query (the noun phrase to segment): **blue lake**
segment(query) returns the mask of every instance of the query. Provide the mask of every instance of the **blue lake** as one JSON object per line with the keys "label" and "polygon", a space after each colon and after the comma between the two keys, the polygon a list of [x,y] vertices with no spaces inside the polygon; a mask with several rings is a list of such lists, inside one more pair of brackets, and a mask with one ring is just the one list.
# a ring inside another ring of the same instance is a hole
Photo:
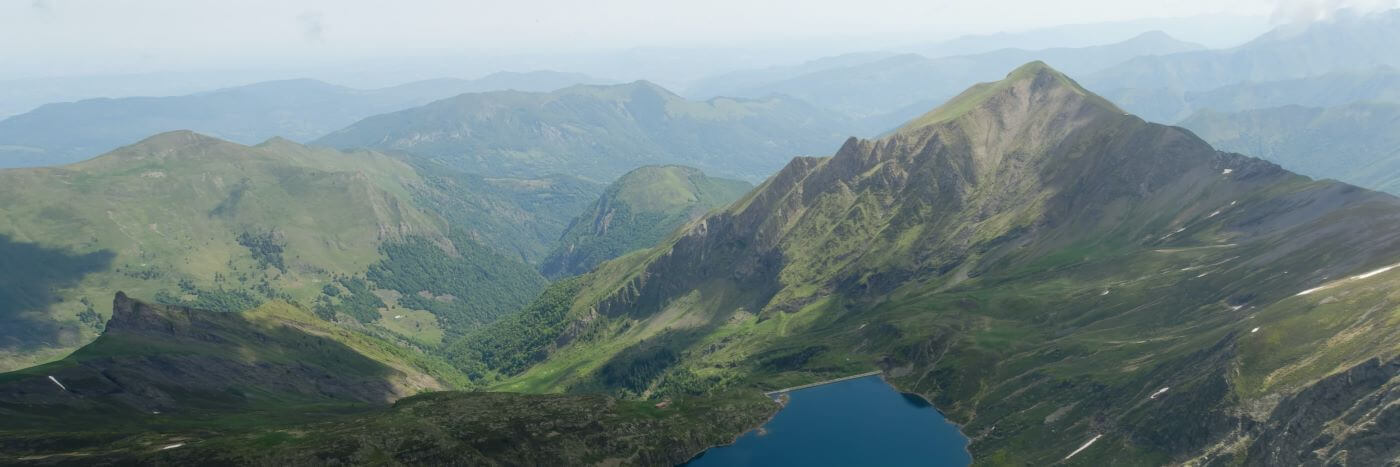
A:
{"label": "blue lake", "polygon": [[688,467],[753,466],[875,465],[886,466],[966,466],[972,462],[966,448],[969,440],[951,423],[921,398],[897,392],[875,375],[791,392],[789,404],[761,429],[744,434],[735,444],[711,449],[684,465]]}

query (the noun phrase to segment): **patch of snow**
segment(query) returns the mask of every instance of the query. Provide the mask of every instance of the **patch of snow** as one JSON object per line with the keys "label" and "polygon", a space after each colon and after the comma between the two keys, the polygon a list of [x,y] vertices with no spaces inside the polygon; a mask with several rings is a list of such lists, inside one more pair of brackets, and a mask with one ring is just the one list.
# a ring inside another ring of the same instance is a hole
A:
{"label": "patch of snow", "polygon": [[1233,169],[1232,169],[1227,168],[1222,171],[1222,175],[1228,175],[1232,173],[1233,171]]}
{"label": "patch of snow", "polygon": [[1244,308],[1244,305],[1238,305],[1236,306],[1230,306],[1228,307],[1232,310],[1230,311],[1238,311],[1243,308]]}
{"label": "patch of snow", "polygon": [[1092,438],[1077,449],[1065,457],[1064,460],[1067,460],[1074,456],[1085,449],[1089,447],[1093,444],[1103,436],[1102,434],[1097,434]]}
{"label": "patch of snow", "polygon": [[1196,276],[1196,278],[1200,278],[1204,277],[1210,273],[1209,271],[1205,272],[1204,272]]}
{"label": "patch of snow", "polygon": [[396,315],[395,314],[394,319],[401,319],[405,316],[401,315]]}
{"label": "patch of snow", "polygon": [[1329,284],[1330,285],[1325,285],[1305,290],[1295,295],[1297,296],[1301,296],[1310,294],[1319,291],[1327,289],[1333,286]]}
{"label": "patch of snow", "polygon": [[1400,265],[1400,263],[1396,265],[1392,265],[1369,272],[1359,275],[1353,277],[1352,279],[1360,280],[1369,278],[1379,274],[1384,273],[1393,269]]}
{"label": "patch of snow", "polygon": [[1221,210],[1217,210],[1213,212],[1206,218],[1212,218],[1218,215],[1222,212]]}
{"label": "patch of snow", "polygon": [[67,388],[61,383],[53,376],[49,375],[48,378],[50,380],[64,391],[68,392]]}
{"label": "patch of snow", "polygon": [[1109,294],[1110,292],[1110,290],[1105,290],[1099,295],[1104,296],[1105,296]]}
{"label": "patch of snow", "polygon": [[1255,327],[1249,332],[1253,333],[1257,333],[1260,329],[1260,327]]}
{"label": "patch of snow", "polygon": [[1150,395],[1149,399],[1153,399],[1154,400],[1161,395],[1169,390],[1169,387],[1164,387]]}
{"label": "patch of snow", "polygon": [[177,444],[173,444],[162,447],[161,450],[168,450],[178,448],[184,446],[184,443],[175,443]]}
{"label": "patch of snow", "polygon": [[[1315,292],[1333,287],[1344,281],[1353,280],[1360,280],[1367,279],[1392,270],[1400,266],[1399,263],[1388,266],[1348,278],[1340,279],[1334,282],[1303,291],[1294,296],[1300,296],[1310,294]],[[1322,279],[1327,279],[1327,276]]]}

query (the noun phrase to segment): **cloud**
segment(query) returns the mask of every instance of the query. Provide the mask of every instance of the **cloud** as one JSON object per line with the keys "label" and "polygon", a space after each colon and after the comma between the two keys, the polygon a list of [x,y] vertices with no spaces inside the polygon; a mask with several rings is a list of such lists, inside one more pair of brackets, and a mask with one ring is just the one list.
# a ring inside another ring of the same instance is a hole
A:
{"label": "cloud", "polygon": [[319,43],[324,42],[324,19],[322,13],[314,11],[307,11],[297,17],[297,21],[300,27],[303,39],[308,42]]}
{"label": "cloud", "polygon": [[1400,8],[1400,0],[1278,0],[1270,19],[1274,24],[1297,24],[1334,19],[1339,15],[1347,12],[1358,13],[1365,13]]}

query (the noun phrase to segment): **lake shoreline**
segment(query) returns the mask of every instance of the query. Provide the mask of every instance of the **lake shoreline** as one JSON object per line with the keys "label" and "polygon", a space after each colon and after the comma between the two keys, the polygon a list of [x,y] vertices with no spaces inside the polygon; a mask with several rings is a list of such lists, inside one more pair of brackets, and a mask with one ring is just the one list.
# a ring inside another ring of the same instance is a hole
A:
{"label": "lake shoreline", "polygon": [[883,382],[902,394],[911,395],[917,397],[925,402],[942,416],[946,422],[957,427],[958,431],[969,441],[963,448],[970,459],[975,459],[975,457],[970,449],[972,438],[963,430],[966,426],[951,419],[928,397],[918,392],[906,391],[887,377],[885,371],[880,371],[879,376]]}
{"label": "lake shoreline", "polygon": [[[951,422],[925,395],[902,390],[888,379],[883,371],[873,371],[763,393],[778,405],[778,409],[757,427],[740,433],[727,443],[716,445],[698,452],[681,465],[693,466],[760,465],[807,465],[841,459],[845,462],[868,462],[872,459],[881,459],[891,465],[922,465],[919,459],[936,460],[939,465],[970,465],[972,458],[970,447],[971,439],[962,432],[962,425]],[[820,391],[800,398],[791,394],[799,391]],[[771,432],[779,437],[773,440],[762,441],[763,437]],[[792,410],[797,412],[782,418],[777,416]],[[873,452],[885,453],[872,458],[865,454]],[[925,425],[935,418],[934,425]]]}
{"label": "lake shoreline", "polygon": [[[712,449],[717,448],[734,445],[740,438],[749,433],[760,429],[769,423],[785,408],[786,404],[780,403],[773,401],[773,405],[777,406],[767,418],[755,426],[744,430],[735,435],[730,441],[726,443],[713,445],[700,450],[678,465],[683,466],[687,465]],[[767,399],[767,393],[764,393]]]}

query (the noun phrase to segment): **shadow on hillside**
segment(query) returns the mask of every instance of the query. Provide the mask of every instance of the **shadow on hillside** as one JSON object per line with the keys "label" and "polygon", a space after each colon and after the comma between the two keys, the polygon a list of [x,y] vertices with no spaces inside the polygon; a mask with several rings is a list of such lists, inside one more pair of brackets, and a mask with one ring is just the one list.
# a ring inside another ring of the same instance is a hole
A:
{"label": "shadow on hillside", "polygon": [[75,254],[59,249],[49,249],[33,243],[14,242],[9,236],[0,235],[0,349],[11,350],[31,347],[36,345],[57,343],[64,332],[63,326],[47,318],[46,308],[61,301],[56,293],[62,289],[76,286],[86,275],[109,268],[115,256],[114,252],[105,250],[84,254]]}
{"label": "shadow on hillside", "polygon": [[[0,429],[0,440],[10,428],[76,433],[93,430],[146,431],[187,415],[199,417],[235,417],[250,411],[261,411],[260,420],[269,424],[298,420],[321,411],[353,411],[388,404],[413,392],[397,385],[404,373],[327,335],[320,335],[276,319],[252,319],[244,313],[212,312],[177,306],[144,303],[119,295],[113,306],[115,315],[102,336],[71,354],[64,364],[53,364],[40,371],[25,370],[0,374],[0,405],[9,425]],[[109,441],[100,437],[75,441],[93,447]],[[147,414],[162,413],[162,419],[127,419],[133,414]]]}

